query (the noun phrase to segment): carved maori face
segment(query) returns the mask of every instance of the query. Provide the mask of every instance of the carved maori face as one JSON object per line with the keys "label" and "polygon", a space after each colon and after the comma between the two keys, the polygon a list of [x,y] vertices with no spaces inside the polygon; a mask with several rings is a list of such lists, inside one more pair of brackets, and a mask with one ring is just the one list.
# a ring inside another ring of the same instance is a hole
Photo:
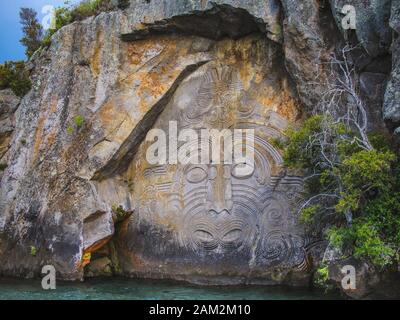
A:
{"label": "carved maori face", "polygon": [[170,116],[160,121],[161,126],[172,120],[178,120],[178,128],[204,129],[246,129],[250,128],[255,130],[254,154],[254,167],[247,176],[237,176],[235,168],[238,164],[221,164],[172,165],[149,167],[142,171],[147,183],[139,207],[139,215],[160,221],[168,220],[175,235],[179,246],[199,255],[209,254],[222,256],[241,253],[254,262],[266,265],[301,264],[304,259],[304,241],[295,228],[296,220],[292,212],[294,199],[301,188],[302,178],[283,175],[282,156],[269,140],[280,136],[287,123],[284,118],[272,110],[265,112],[265,107],[250,98],[241,81],[239,73],[234,67],[213,64],[201,68],[197,75],[192,77],[176,91],[174,98],[168,107]]}

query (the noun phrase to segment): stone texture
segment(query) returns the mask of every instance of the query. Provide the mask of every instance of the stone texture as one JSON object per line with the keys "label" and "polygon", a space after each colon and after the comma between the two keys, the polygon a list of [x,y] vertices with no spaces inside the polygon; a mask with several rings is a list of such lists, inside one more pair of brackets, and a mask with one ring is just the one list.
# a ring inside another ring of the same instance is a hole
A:
{"label": "stone texture", "polygon": [[86,278],[87,277],[108,277],[113,275],[112,268],[112,263],[110,259],[106,257],[104,257],[92,261],[89,266],[85,273]]}
{"label": "stone texture", "polygon": [[398,127],[400,123],[400,36],[399,38],[400,30],[400,3],[397,1],[392,1],[392,7],[391,14],[390,25],[395,35],[392,46],[392,57],[393,55],[392,70],[391,77],[386,89],[385,99],[383,109],[383,113],[384,119],[392,123],[393,126]]}
{"label": "stone texture", "polygon": [[283,25],[283,34],[284,40],[283,44],[286,66],[297,86],[298,93],[306,108],[310,110],[320,101],[326,84],[329,80],[330,74],[329,60],[335,48],[335,44],[340,43],[333,19],[327,11],[327,7],[320,7],[321,3],[317,0],[305,1],[300,2],[295,0],[282,0],[283,14],[284,18]]}
{"label": "stone texture", "polygon": [[[144,277],[174,278],[208,283],[210,277],[221,283],[263,282],[268,283],[306,283],[307,251],[308,242],[294,212],[296,197],[302,190],[302,179],[284,170],[281,156],[271,143],[274,138],[279,138],[286,127],[300,119],[301,113],[282,61],[282,50],[280,46],[265,39],[261,34],[235,40],[222,40],[215,43],[209,53],[210,61],[197,69],[181,83],[153,127],[169,133],[170,121],[176,121],[178,130],[189,128],[199,131],[204,128],[215,129],[255,128],[256,132],[256,167],[253,173],[245,177],[236,176],[234,165],[182,165],[150,165],[146,159],[146,153],[150,144],[145,142],[139,147],[126,172],[121,172],[119,180],[133,186],[126,196],[135,207],[133,216],[123,231],[117,236],[121,267],[124,273]],[[115,176],[109,176],[99,183],[99,194],[104,198],[102,190],[105,186],[107,196]]]}
{"label": "stone texture", "polygon": [[14,114],[19,104],[20,100],[10,89],[0,90],[0,163],[6,165],[7,163],[7,159],[6,154],[10,147],[11,140],[13,131],[15,127],[14,118]]}
{"label": "stone texture", "polygon": [[[297,222],[296,201],[302,186],[300,176],[282,167],[281,154],[273,147],[272,140],[281,136],[286,126],[301,123],[303,111],[312,109],[321,98],[326,83],[330,80],[329,57],[343,42],[335,20],[340,1],[331,1],[334,13],[327,2],[287,0],[251,1],[245,0],[205,1],[137,0],[126,10],[109,12],[64,27],[53,36],[51,48],[38,51],[29,63],[34,88],[23,98],[15,116],[15,128],[0,191],[0,274],[29,277],[39,275],[42,265],[54,264],[61,279],[76,280],[84,276],[83,263],[84,255],[109,247],[113,257],[94,259],[88,267],[94,275],[103,271],[111,264],[122,275],[183,279],[194,282],[212,284],[223,283],[306,284],[326,245],[308,236]],[[179,128],[253,128],[257,131],[255,173],[243,179],[235,178],[232,166],[150,166],[145,162],[146,135],[151,128],[166,128],[170,120],[177,120]],[[388,71],[387,2],[371,1],[369,8],[360,7],[366,26],[361,26],[357,35],[366,48],[357,62],[364,94],[376,104],[377,113],[381,112],[380,102]],[[397,122],[397,44],[392,47],[394,66],[386,94],[385,109],[387,119]],[[398,32],[398,10],[392,9],[391,27]],[[130,214],[120,221],[115,219],[115,207]],[[31,246],[38,248],[35,257],[30,254]],[[83,125],[77,125],[77,119],[84,119]]]}
{"label": "stone texture", "polygon": [[[381,55],[387,53],[391,45],[392,36],[389,24],[389,20],[391,9],[391,3],[395,3],[397,1],[385,0],[330,0],[332,8],[332,12],[335,18],[338,27],[343,34],[349,37],[351,32],[355,32],[357,39],[371,57],[376,57]],[[356,10],[356,30],[343,30],[342,25],[342,20],[344,16],[342,13],[342,8],[346,5],[352,5]]]}
{"label": "stone texture", "polygon": [[329,279],[339,287],[341,287],[342,280],[345,275],[341,271],[344,266],[351,266],[355,267],[356,272],[355,285],[355,289],[351,289],[345,290],[346,295],[354,299],[399,299],[400,295],[400,277],[399,273],[394,271],[383,273],[367,263],[358,261],[352,258],[331,261],[328,268],[329,272]]}

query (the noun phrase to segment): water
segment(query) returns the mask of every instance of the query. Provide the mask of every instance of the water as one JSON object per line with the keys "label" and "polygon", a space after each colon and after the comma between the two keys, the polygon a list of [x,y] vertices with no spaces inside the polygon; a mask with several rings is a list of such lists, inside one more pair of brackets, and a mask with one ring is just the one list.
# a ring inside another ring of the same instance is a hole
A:
{"label": "water", "polygon": [[252,286],[206,287],[196,286],[184,283],[167,281],[143,280],[113,279],[99,279],[86,281],[83,283],[58,283],[55,291],[46,291],[42,290],[40,280],[16,280],[4,279],[0,281],[0,300],[189,300],[264,300],[294,300],[337,299],[341,297],[333,295],[328,295],[320,291],[311,291],[307,289],[278,287]]}

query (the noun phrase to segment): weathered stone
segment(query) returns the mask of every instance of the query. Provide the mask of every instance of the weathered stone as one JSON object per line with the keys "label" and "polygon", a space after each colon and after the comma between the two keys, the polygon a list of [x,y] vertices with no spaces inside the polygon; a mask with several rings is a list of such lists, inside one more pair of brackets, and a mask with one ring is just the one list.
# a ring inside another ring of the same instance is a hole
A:
{"label": "weathered stone", "polygon": [[[281,156],[271,143],[274,138],[282,137],[282,133],[289,123],[295,123],[301,115],[293,90],[281,59],[282,53],[280,46],[258,35],[235,40],[223,40],[215,43],[213,49],[209,51],[210,62],[198,68],[180,84],[153,126],[168,133],[171,121],[176,121],[178,130],[189,128],[196,130],[200,135],[200,129],[236,129],[254,128],[256,132],[255,151],[256,155],[254,172],[245,177],[235,176],[235,165],[150,165],[145,158],[150,143],[142,143],[126,171],[122,171],[119,180],[131,182],[133,190],[127,193],[131,203],[135,205],[135,212],[126,227],[126,231],[117,235],[121,266],[124,273],[146,277],[165,277],[208,282],[209,277],[227,283],[252,282],[305,283],[306,279],[308,242],[294,212],[296,196],[302,190],[302,179],[283,170]],[[107,179],[99,182],[99,193],[102,197],[103,184],[108,189],[117,176],[107,175]],[[231,278],[224,277],[228,272]]]}
{"label": "weathered stone", "polygon": [[351,288],[344,290],[345,294],[355,299],[398,299],[400,296],[400,274],[394,271],[390,272],[382,273],[371,265],[365,262],[358,261],[353,258],[333,261],[330,263],[328,268],[329,272],[329,278],[332,282],[336,283],[338,287],[342,287],[342,281],[347,274],[342,272],[343,267],[348,266],[354,267],[355,271],[355,278],[354,289]]}
{"label": "weathered stone", "polygon": [[396,35],[393,42],[392,47],[392,57],[393,57],[391,77],[386,89],[384,105],[383,106],[383,113],[384,119],[392,123],[392,125],[398,126],[400,123],[400,35],[400,3],[397,1],[392,1],[392,7],[391,14],[390,25]]}
{"label": "weathered stone", "polygon": [[0,163],[6,165],[7,161],[4,156],[9,149],[13,131],[15,126],[14,121],[14,114],[19,104],[20,100],[10,89],[0,90]]}
{"label": "weathered stone", "polygon": [[321,99],[329,79],[331,69],[329,63],[331,56],[334,51],[335,46],[339,41],[333,19],[329,15],[321,15],[320,12],[328,9],[320,7],[321,1],[313,0],[300,2],[296,0],[282,0],[283,11],[284,15],[283,28],[284,40],[283,45],[285,57],[285,64],[296,84],[299,96],[308,110],[312,110]]}
{"label": "weathered stone", "polygon": [[92,261],[88,266],[86,271],[85,272],[85,276],[88,277],[106,277],[111,276],[113,275],[112,268],[112,263],[110,259],[106,257],[104,257]]}
{"label": "weathered stone", "polygon": [[[94,259],[88,267],[92,275],[108,273],[110,265],[122,275],[171,278],[211,284],[225,283],[307,284],[312,271],[321,259],[326,243],[309,237],[297,221],[296,201],[302,190],[302,178],[282,167],[282,157],[271,141],[281,136],[287,126],[301,124],[304,110],[311,110],[320,100],[331,77],[330,57],[343,43],[328,2],[323,1],[271,0],[266,1],[224,0],[209,1],[135,0],[127,10],[108,12],[64,27],[54,35],[50,49],[40,49],[29,62],[33,86],[15,113],[15,128],[0,191],[0,274],[29,277],[39,275],[43,263],[54,265],[62,279],[76,280],[84,277],[83,262],[85,254],[94,254],[106,245],[113,246],[112,263],[107,259]],[[178,128],[256,129],[256,164],[253,174],[238,179],[231,165],[150,165],[146,160],[146,134],[153,128],[167,129],[171,120],[177,120]],[[379,103],[388,68],[386,20],[388,3],[372,1],[371,7],[360,16],[370,25],[361,28],[357,34],[366,47],[356,65],[360,73],[361,88],[376,113],[382,112]],[[384,112],[388,120],[397,121],[397,69],[398,39],[392,47],[394,60],[392,76],[387,88]],[[392,9],[392,28],[398,32],[398,9]],[[115,215],[115,207],[128,214],[119,219]],[[37,255],[31,255],[31,247],[37,248]]]}
{"label": "weathered stone", "polygon": [[[351,32],[355,32],[358,40],[372,58],[387,53],[390,47],[392,38],[389,24],[389,20],[391,9],[391,3],[397,1],[387,0],[330,0],[332,11],[338,27],[344,36],[349,36]],[[344,30],[342,26],[342,21],[345,16],[342,11],[345,5],[351,5],[355,7],[356,29],[354,30]]]}

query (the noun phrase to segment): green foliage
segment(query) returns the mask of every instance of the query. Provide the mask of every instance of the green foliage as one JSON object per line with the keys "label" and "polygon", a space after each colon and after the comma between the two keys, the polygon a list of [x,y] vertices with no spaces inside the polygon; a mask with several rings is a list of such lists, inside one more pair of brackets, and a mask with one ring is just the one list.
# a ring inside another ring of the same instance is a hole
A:
{"label": "green foliage", "polygon": [[74,127],[70,125],[70,126],[67,127],[67,132],[69,135],[73,135],[75,132],[75,131]]}
{"label": "green foliage", "polygon": [[305,208],[301,210],[300,217],[300,221],[305,224],[312,224],[313,220],[315,219],[315,215],[320,208],[320,205],[316,204],[318,205],[312,205]]}
{"label": "green foliage", "polygon": [[71,10],[65,7],[55,8],[53,20],[54,18],[54,20],[50,29],[48,29],[43,39],[42,44],[45,47],[50,45],[51,43],[51,37],[60,29],[64,26],[65,26],[73,22]]}
{"label": "green foliage", "polygon": [[354,256],[354,257],[367,259],[375,265],[382,267],[389,265],[398,258],[396,256],[396,251],[393,244],[388,241],[385,241],[383,237],[380,233],[380,225],[375,224],[367,218],[365,219],[358,219],[349,227],[334,227],[329,230],[329,239],[331,244],[336,247],[346,251],[350,250]]}
{"label": "green foliage", "polygon": [[31,256],[35,257],[37,254],[37,248],[35,246],[31,246],[30,248],[30,252]]}
{"label": "green foliage", "polygon": [[85,118],[83,116],[79,115],[75,117],[74,120],[75,124],[77,128],[81,128],[84,124],[85,122]]}
{"label": "green foliage", "polygon": [[37,18],[37,12],[30,8],[20,8],[20,22],[22,26],[22,30],[24,35],[20,41],[26,48],[26,54],[29,59],[32,56],[34,52],[40,48],[43,34],[43,29]]}
{"label": "green foliage", "polygon": [[115,224],[116,223],[121,222],[125,220],[131,216],[131,213],[123,209],[123,207],[115,204],[113,204],[112,207],[112,211],[114,215]]}
{"label": "green foliage", "polygon": [[1,163],[0,166],[0,172],[2,172],[9,166],[7,164],[3,163]]}
{"label": "green foliage", "polygon": [[327,266],[320,266],[315,273],[313,281],[316,287],[327,289],[327,283],[329,279],[329,271]]}
{"label": "green foliage", "polygon": [[7,89],[11,89],[17,96],[21,97],[25,95],[31,88],[31,82],[29,78],[29,75],[25,68],[25,63],[22,61],[18,61],[14,62],[10,61],[0,65],[0,90]]}
{"label": "green foliage", "polygon": [[390,143],[381,135],[373,134],[368,137],[373,148],[365,148],[358,142],[362,139],[348,127],[339,122],[335,122],[321,115],[310,117],[299,130],[289,129],[286,133],[288,139],[284,148],[284,159],[287,166],[296,169],[302,169],[308,177],[306,181],[306,191],[310,199],[315,199],[306,203],[301,211],[300,221],[308,225],[322,225],[321,230],[328,228],[327,236],[332,245],[353,256],[360,259],[366,259],[375,265],[381,267],[389,266],[399,261],[400,236],[400,176],[399,161],[394,153],[390,149]]}
{"label": "green foliage", "polygon": [[83,116],[79,115],[75,117],[74,118],[74,123],[68,126],[67,129],[67,133],[70,135],[72,135],[83,127],[85,123],[85,119]]}

